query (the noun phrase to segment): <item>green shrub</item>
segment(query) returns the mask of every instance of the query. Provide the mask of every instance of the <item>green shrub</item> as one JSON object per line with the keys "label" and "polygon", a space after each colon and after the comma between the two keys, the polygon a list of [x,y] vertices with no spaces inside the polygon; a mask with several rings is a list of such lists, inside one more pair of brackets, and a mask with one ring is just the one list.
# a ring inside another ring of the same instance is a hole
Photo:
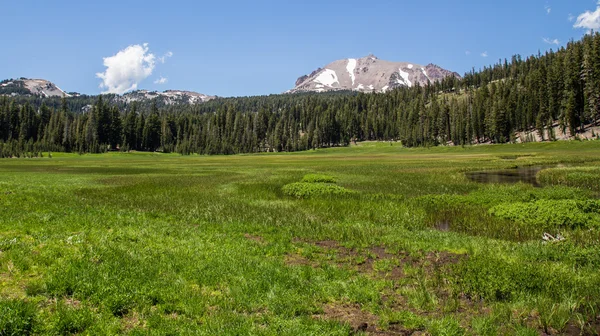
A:
{"label": "green shrub", "polygon": [[298,182],[285,185],[282,190],[285,195],[301,198],[308,198],[318,196],[337,196],[350,195],[355,193],[355,192],[339,186],[333,184],[323,183],[316,183]]}
{"label": "green shrub", "polygon": [[28,335],[33,333],[37,313],[35,305],[21,300],[8,300],[6,301],[0,301],[0,336],[7,336]]}
{"label": "green shrub", "polygon": [[537,176],[538,183],[549,185],[562,185],[588,189],[596,191],[600,191],[600,167],[569,167],[565,168],[553,168],[540,171]]}
{"label": "green shrub", "polygon": [[422,196],[415,199],[418,204],[432,210],[442,207],[454,207],[463,208],[465,204],[487,207],[491,207],[502,203],[517,202],[530,202],[543,199],[556,200],[570,199],[573,200],[584,200],[590,198],[591,194],[580,190],[569,187],[559,186],[552,188],[535,188],[529,185],[521,184],[501,186],[485,186],[466,195],[457,195],[447,194]]}
{"label": "green shrub", "polygon": [[326,175],[320,174],[308,174],[303,177],[302,182],[309,183],[336,183],[336,181],[334,177]]}
{"label": "green shrub", "polygon": [[489,212],[491,215],[543,229],[570,228],[589,227],[595,225],[600,222],[600,201],[550,200],[539,200],[534,202],[526,202],[504,203],[491,208]]}

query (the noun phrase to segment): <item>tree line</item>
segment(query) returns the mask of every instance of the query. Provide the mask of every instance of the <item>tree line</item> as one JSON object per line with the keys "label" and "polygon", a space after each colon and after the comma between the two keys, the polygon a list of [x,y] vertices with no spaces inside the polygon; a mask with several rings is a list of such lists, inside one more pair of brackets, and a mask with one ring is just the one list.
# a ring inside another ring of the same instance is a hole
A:
{"label": "tree line", "polygon": [[594,32],[557,50],[527,57],[514,56],[478,71],[473,70],[460,79],[452,77],[424,86],[404,87],[385,93],[336,92],[332,93],[276,95],[238,98],[221,98],[198,105],[165,105],[156,101],[126,104],[122,102],[116,103],[113,96],[82,97],[62,99],[42,99],[38,97],[0,97],[0,157],[33,156],[49,151],[96,153],[112,150],[126,150],[177,152],[183,154],[229,154],[274,151],[295,151],[326,147],[347,145],[354,141],[374,140],[387,141],[401,141],[404,146],[433,146],[441,144],[505,143],[516,141],[516,132],[535,130],[545,140],[554,140],[553,126],[557,124],[572,136],[600,118],[600,35]]}

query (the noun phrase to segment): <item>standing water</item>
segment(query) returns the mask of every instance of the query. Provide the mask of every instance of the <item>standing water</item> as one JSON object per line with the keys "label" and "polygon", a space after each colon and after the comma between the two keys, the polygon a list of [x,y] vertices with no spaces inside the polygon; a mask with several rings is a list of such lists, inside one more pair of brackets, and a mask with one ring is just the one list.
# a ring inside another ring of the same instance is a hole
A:
{"label": "standing water", "polygon": [[472,181],[482,183],[500,183],[515,184],[520,182],[530,184],[536,187],[541,187],[536,178],[537,173],[542,170],[551,167],[547,166],[529,166],[527,167],[522,167],[510,169],[487,171],[467,172],[466,177]]}

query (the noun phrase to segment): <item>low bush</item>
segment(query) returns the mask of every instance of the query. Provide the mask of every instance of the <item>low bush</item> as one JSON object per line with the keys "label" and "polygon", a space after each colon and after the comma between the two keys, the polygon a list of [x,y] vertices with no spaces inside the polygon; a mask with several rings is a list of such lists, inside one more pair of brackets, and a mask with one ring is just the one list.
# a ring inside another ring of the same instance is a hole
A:
{"label": "low bush", "polygon": [[308,198],[318,196],[339,196],[355,194],[356,192],[347,189],[333,184],[325,183],[316,183],[298,182],[294,183],[288,184],[281,189],[285,195],[301,198]]}
{"label": "low bush", "polygon": [[334,177],[328,175],[318,174],[308,174],[303,177],[302,182],[309,183],[336,183],[336,181]]}
{"label": "low bush", "polygon": [[492,185],[483,187],[466,195],[441,194],[439,195],[427,195],[419,197],[415,199],[417,203],[429,209],[435,210],[441,207],[462,207],[466,204],[480,206],[488,208],[499,204],[513,202],[530,202],[543,199],[554,200],[586,200],[593,194],[589,192],[581,192],[581,190],[565,186],[558,186],[551,188],[536,188],[529,185],[521,184],[501,186]]}
{"label": "low bush", "polygon": [[489,213],[494,216],[542,229],[570,228],[571,229],[594,226],[600,223],[600,202],[590,200],[586,201],[564,200],[540,200],[532,202],[526,202],[504,203],[496,206],[490,209]]}

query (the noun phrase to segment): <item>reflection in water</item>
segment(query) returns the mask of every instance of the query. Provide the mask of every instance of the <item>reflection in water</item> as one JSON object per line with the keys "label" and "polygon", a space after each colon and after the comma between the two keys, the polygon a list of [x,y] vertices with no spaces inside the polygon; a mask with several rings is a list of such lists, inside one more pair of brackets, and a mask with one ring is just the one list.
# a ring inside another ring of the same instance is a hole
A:
{"label": "reflection in water", "polygon": [[435,229],[443,232],[447,232],[450,231],[450,221],[446,219],[444,220],[438,221],[435,226]]}
{"label": "reflection in water", "polygon": [[536,178],[537,173],[543,169],[550,168],[547,166],[531,166],[525,167],[492,171],[488,171],[470,172],[466,173],[467,178],[472,181],[482,183],[506,183],[513,184],[521,182],[530,184],[536,187],[541,187]]}

